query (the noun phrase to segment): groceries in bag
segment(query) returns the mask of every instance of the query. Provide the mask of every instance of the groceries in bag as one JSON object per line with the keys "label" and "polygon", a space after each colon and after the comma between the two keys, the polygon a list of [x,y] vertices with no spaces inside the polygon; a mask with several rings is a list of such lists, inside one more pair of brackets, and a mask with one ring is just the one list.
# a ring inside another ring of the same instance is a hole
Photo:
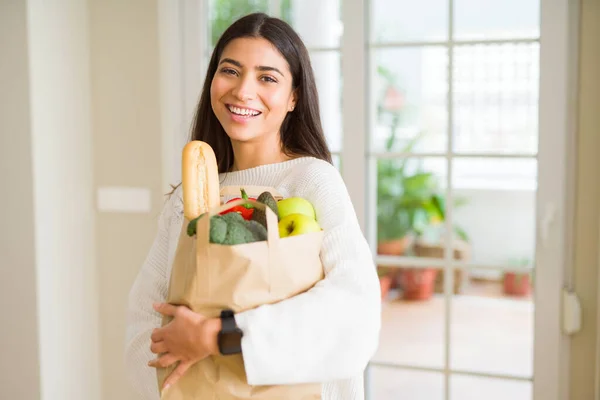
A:
{"label": "groceries in bag", "polygon": [[[322,230],[310,232],[316,225],[316,212],[303,201],[296,198],[285,202],[275,188],[242,187],[220,187],[216,159],[210,145],[193,140],[183,149],[182,166],[182,183],[184,206],[184,217],[170,273],[166,302],[186,307],[209,318],[218,318],[222,309],[230,309],[237,313],[278,302],[308,291],[325,277],[320,254],[323,237]],[[161,400],[187,400],[208,399],[231,400],[316,400],[321,398],[321,382],[273,385],[257,385],[248,383],[243,354],[209,356],[191,366],[182,377],[165,391],[161,389],[166,379],[178,365],[157,369],[157,379]],[[221,205],[221,198],[229,189],[239,198]],[[245,218],[238,206],[251,205],[252,214]],[[307,229],[298,215],[302,215],[313,221]],[[163,326],[172,320],[165,316],[162,322]],[[266,199],[271,197],[278,199],[275,204]],[[248,192],[245,200],[241,188]]]}
{"label": "groceries in bag", "polygon": [[[267,233],[266,210],[254,207],[251,203],[247,202],[210,217],[210,243],[232,245],[251,243],[258,241],[267,240]],[[240,188],[241,197],[230,200],[226,203],[242,200],[255,200],[270,208],[277,215],[279,233],[279,237],[295,236],[322,230],[316,219],[316,213],[311,203],[306,199],[299,197],[291,197],[277,201],[269,191],[262,192],[256,199],[248,197],[244,188]],[[189,222],[187,230],[189,236],[195,236],[197,221],[206,215],[206,212]]]}

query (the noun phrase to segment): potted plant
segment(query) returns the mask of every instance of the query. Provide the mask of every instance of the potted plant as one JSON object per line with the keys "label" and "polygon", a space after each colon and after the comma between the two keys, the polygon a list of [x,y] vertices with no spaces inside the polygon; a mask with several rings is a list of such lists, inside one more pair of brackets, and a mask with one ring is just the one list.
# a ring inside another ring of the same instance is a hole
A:
{"label": "potted plant", "polygon": [[[406,160],[378,160],[378,205],[377,209],[378,227],[377,231],[378,239],[378,253],[384,255],[410,255],[415,241],[423,232],[426,226],[441,215],[441,197],[435,190],[435,176],[429,172],[407,173]],[[397,284],[402,287],[404,299],[428,299],[431,295],[437,271],[433,268],[402,268],[393,270]],[[416,137],[407,147],[416,142]]]}
{"label": "potted plant", "polygon": [[[388,160],[382,159],[377,162],[377,237],[378,241],[377,252],[382,255],[419,255],[419,239],[433,227],[439,228],[445,222],[445,197],[434,174],[424,169],[422,161],[418,161],[416,167],[411,170],[407,164],[407,159]],[[421,133],[403,143],[398,140],[397,131],[405,110],[402,94],[395,87],[395,79],[389,71],[381,67],[377,70],[389,85],[378,107],[379,120],[389,119],[390,132],[385,144],[386,152],[397,151],[408,154],[412,152],[425,133]],[[397,269],[380,266],[381,276],[394,275],[396,282],[402,287],[404,299],[428,299],[432,295],[438,272],[436,268],[405,268]],[[467,235],[457,226],[456,230],[464,239]],[[462,200],[458,199],[454,204],[459,206]]]}
{"label": "potted plant", "polygon": [[[447,234],[445,205],[441,198],[440,203],[440,216],[433,221],[419,237],[413,247],[416,257],[435,258],[441,259],[445,257],[446,243],[448,234]],[[451,234],[451,249],[453,260],[467,260],[470,256],[470,243],[466,232],[459,226],[454,224]],[[453,277],[453,285],[452,290],[454,294],[459,294],[462,288],[465,274],[465,272],[462,268],[454,268]],[[443,294],[444,290],[445,271],[439,269],[435,279],[434,292]],[[461,198],[456,198],[454,204],[455,209],[464,204],[465,200]]]}
{"label": "potted plant", "polygon": [[[526,297],[531,294],[533,285],[532,272],[531,270],[526,272],[505,271],[503,275],[503,290],[506,295],[520,297]],[[517,260],[511,260],[510,265],[524,266],[530,265],[529,259],[525,258]]]}

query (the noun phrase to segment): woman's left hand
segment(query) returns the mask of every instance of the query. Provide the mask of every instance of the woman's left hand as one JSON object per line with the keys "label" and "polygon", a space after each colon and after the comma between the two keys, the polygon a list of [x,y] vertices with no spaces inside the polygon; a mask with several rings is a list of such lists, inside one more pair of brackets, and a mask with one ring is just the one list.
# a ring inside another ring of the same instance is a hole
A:
{"label": "woman's left hand", "polygon": [[195,312],[184,306],[175,306],[170,304],[160,303],[154,305],[154,309],[163,315],[174,317],[171,321],[163,327],[155,329],[151,336],[151,352],[162,355],[148,363],[153,367],[167,367],[179,361],[180,363],[165,381],[163,389],[167,388],[178,380],[192,365],[210,355],[218,354],[217,334],[220,329],[220,320],[216,318],[207,318]]}

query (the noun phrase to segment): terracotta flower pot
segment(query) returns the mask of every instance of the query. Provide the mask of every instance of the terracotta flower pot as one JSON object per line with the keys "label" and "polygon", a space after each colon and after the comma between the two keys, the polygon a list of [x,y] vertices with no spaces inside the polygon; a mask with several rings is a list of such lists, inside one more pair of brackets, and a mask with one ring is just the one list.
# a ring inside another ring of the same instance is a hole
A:
{"label": "terracotta flower pot", "polygon": [[388,295],[393,283],[393,277],[390,275],[385,275],[379,277],[381,292],[381,300],[383,301],[387,299]]}
{"label": "terracotta flower pot", "polygon": [[431,268],[403,268],[400,272],[400,284],[403,289],[403,299],[408,300],[426,300],[431,298],[434,291],[436,277],[438,270]]}
{"label": "terracotta flower pot", "polygon": [[387,240],[379,242],[377,248],[377,253],[380,255],[401,255],[405,253],[407,249],[412,245],[413,239],[411,236],[407,235],[402,238],[396,239]]}
{"label": "terracotta flower pot", "polygon": [[[378,243],[377,250],[377,255],[398,256],[403,255],[412,245],[414,239],[411,235],[407,235],[398,239],[385,240]],[[398,275],[400,271],[394,267],[387,267],[384,265],[377,265],[382,271],[386,271],[391,278],[390,289],[396,289],[399,285],[399,280]]]}
{"label": "terracotta flower pot", "polygon": [[520,274],[513,272],[506,272],[504,276],[503,285],[504,293],[508,295],[517,296],[528,296],[531,292],[532,287],[531,282],[530,275],[526,274]]}

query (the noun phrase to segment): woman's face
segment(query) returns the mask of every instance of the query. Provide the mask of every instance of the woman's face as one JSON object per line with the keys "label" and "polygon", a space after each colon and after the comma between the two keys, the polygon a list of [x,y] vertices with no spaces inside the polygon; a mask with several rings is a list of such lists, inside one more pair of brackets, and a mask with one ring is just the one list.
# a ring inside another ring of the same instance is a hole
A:
{"label": "woman's face", "polygon": [[213,111],[232,141],[249,142],[277,139],[283,119],[295,106],[295,97],[292,90],[292,78],[287,61],[270,42],[262,38],[239,38],[230,42],[224,49],[211,85],[211,102]]}

